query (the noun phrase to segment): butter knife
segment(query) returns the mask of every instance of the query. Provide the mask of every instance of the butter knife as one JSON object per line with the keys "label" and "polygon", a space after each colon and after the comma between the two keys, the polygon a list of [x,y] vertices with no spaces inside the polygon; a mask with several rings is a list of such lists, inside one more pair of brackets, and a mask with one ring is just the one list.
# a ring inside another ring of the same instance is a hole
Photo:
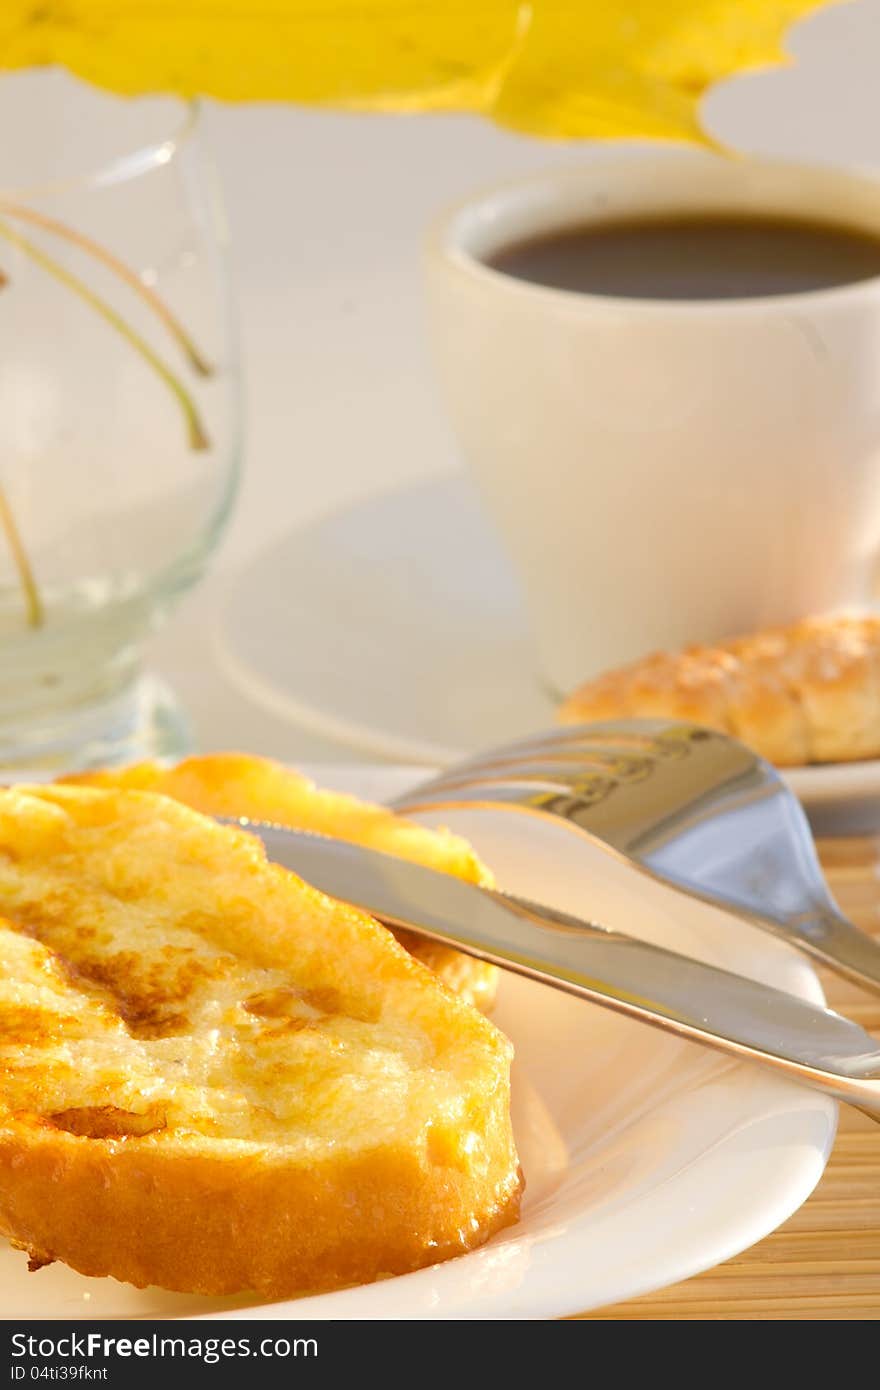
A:
{"label": "butter knife", "polygon": [[880,1046],[866,1031],[846,1018],[768,986],[517,896],[482,888],[405,860],[328,837],[244,819],[224,823],[238,825],[261,838],[269,858],[329,895],[366,911],[389,926],[403,928],[700,1044],[770,1067],[783,1075],[849,1103],[880,1120]]}

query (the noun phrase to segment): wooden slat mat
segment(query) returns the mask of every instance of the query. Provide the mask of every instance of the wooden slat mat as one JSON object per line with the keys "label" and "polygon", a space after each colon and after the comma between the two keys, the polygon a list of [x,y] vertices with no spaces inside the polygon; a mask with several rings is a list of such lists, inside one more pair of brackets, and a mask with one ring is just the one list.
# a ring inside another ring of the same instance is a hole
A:
{"label": "wooden slat mat", "polygon": [[[807,1202],[784,1226],[755,1246],[717,1268],[651,1295],[581,1316],[609,1320],[839,1319],[880,1320],[880,1125],[848,1107],[841,1107],[840,1129],[825,1175]],[[844,912],[862,928],[880,936],[880,837],[825,840],[819,844],[823,864],[832,889]],[[825,970],[821,976],[829,1004],[880,1036],[880,995],[872,996]]]}

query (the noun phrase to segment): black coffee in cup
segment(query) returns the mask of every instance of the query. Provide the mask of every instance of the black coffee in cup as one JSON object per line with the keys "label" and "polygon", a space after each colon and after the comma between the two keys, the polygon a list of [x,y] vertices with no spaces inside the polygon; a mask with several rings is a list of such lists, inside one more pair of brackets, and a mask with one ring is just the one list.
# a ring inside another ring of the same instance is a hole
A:
{"label": "black coffee in cup", "polygon": [[880,276],[880,238],[844,225],[788,218],[714,215],[676,216],[572,226],[503,247],[488,260],[492,267],[508,275],[545,287],[594,295],[663,300],[711,300],[776,296],[834,288]]}

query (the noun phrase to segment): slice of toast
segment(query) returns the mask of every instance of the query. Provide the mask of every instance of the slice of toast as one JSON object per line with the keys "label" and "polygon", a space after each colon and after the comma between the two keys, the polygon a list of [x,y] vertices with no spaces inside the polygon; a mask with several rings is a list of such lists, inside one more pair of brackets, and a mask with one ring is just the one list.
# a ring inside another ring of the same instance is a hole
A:
{"label": "slice of toast", "polygon": [[0,1229],[38,1265],[58,1258],[86,1275],[111,1275],[138,1285],[214,1294],[253,1290],[271,1298],[336,1287],[410,1270],[468,1250],[517,1217],[521,1183],[509,1117],[510,1044],[480,1013],[447,989],[371,918],[324,896],[266,858],[257,837],[223,826],[166,797],[134,791],[55,786],[0,790]]}
{"label": "slice of toast", "polygon": [[[446,830],[430,830],[380,807],[340,793],[319,790],[309,779],[276,761],[235,752],[189,757],[174,767],[165,769],[154,762],[144,762],[127,767],[79,774],[61,780],[86,785],[126,787],[163,793],[209,815],[268,820],[296,828],[321,832],[393,854],[480,884],[492,885],[491,873],[464,839]],[[461,995],[486,1012],[494,1004],[498,978],[497,968],[442,945],[401,932],[398,936],[405,946]]]}

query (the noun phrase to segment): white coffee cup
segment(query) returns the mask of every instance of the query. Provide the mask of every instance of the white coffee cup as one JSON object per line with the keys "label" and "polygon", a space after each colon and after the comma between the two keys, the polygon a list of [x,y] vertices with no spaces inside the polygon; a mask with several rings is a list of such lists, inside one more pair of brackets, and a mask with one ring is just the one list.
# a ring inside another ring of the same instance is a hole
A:
{"label": "white coffee cup", "polygon": [[560,692],[599,671],[659,648],[718,639],[760,626],[867,601],[872,596],[880,534],[880,278],[821,291],[742,300],[663,301],[605,297],[543,287],[491,268],[486,261],[502,247],[567,226],[675,212],[765,213],[854,225],[880,235],[880,183],[862,174],[688,152],[646,160],[626,158],[548,174],[486,192],[445,214],[430,234],[427,256],[430,318],[441,379],[461,445],[524,586],[543,673]]}

